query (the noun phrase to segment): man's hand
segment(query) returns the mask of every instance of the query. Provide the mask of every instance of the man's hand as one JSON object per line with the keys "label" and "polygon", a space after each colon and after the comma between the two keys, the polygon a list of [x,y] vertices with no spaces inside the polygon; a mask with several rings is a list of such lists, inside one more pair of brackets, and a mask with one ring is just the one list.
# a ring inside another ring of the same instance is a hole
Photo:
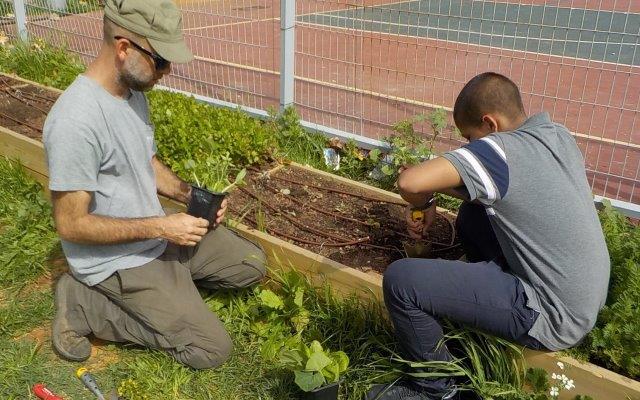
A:
{"label": "man's hand", "polygon": [[410,205],[406,207],[405,212],[405,218],[407,223],[407,227],[408,233],[410,237],[417,240],[422,239],[427,230],[428,230],[435,220],[436,216],[436,207],[435,202],[432,206],[427,209],[423,210],[424,217],[421,221],[417,221],[413,219],[412,214],[412,206]]}
{"label": "man's hand", "polygon": [[225,198],[221,204],[221,206],[217,213],[217,217],[216,220],[215,225],[220,225],[224,220],[225,215],[227,210],[228,200]]}
{"label": "man's hand", "polygon": [[202,237],[206,234],[208,230],[209,222],[205,219],[199,218],[183,213],[178,213],[167,216],[163,218],[161,223],[162,227],[162,238],[179,245],[194,246],[201,241]]}

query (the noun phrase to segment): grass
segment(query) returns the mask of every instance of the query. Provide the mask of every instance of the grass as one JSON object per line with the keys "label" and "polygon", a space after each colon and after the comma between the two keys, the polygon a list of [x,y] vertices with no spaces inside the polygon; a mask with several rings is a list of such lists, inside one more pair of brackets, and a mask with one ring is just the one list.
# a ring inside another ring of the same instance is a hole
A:
{"label": "grass", "polygon": [[19,288],[35,277],[45,271],[45,262],[58,250],[58,240],[53,228],[50,206],[43,194],[40,185],[28,177],[21,166],[17,163],[0,158],[0,181],[2,185],[0,192],[0,249],[0,288]]}
{"label": "grass", "polygon": [[[258,290],[202,292],[211,310],[217,312],[233,339],[236,348],[230,360],[216,370],[195,371],[180,365],[162,352],[115,344],[101,345],[101,352],[86,363],[105,393],[113,391],[124,381],[132,380],[137,388],[131,399],[147,394],[149,399],[295,399],[299,393],[292,382],[292,376],[260,354],[265,338],[255,331],[257,296]],[[52,248],[57,251],[47,239],[39,244],[29,242],[29,257],[15,256],[12,269],[6,271],[0,298],[0,381],[0,398],[13,399],[33,398],[28,389],[36,382],[43,382],[65,398],[86,398],[87,394],[73,373],[80,364],[62,361],[52,351],[48,335],[49,325],[54,313],[51,282],[41,282],[45,273],[58,267],[46,260]],[[397,375],[401,365],[391,362],[397,346],[389,324],[381,315],[380,305],[365,304],[354,297],[338,300],[327,286],[314,290],[299,274],[283,274],[278,280],[264,283],[261,287],[269,287],[283,297],[298,287],[304,287],[304,308],[308,311],[309,319],[302,333],[305,341],[320,340],[326,348],[345,351],[352,361],[342,388],[342,399],[360,399],[372,382],[391,379]],[[32,216],[50,212],[49,205],[43,200],[41,188],[16,164],[1,159],[0,171],[4,184],[0,189],[0,195],[6,210],[24,210],[12,214],[14,222],[5,211],[4,223],[26,227],[35,223]],[[37,231],[55,243],[54,227],[45,219],[45,223]],[[33,253],[40,257],[39,267],[26,274],[20,272],[24,267],[33,265]],[[496,353],[481,356],[509,360],[497,343]],[[487,379],[508,379],[510,383],[514,378],[484,373]],[[28,208],[15,206],[20,203],[19,198],[34,201]],[[475,365],[491,365],[483,357]],[[494,343],[485,337],[483,343]],[[14,282],[10,287],[5,282]]]}
{"label": "grass", "polygon": [[65,50],[64,48],[52,45],[41,39],[35,38],[28,43],[16,42],[9,46],[0,46],[0,71],[7,73],[13,73],[27,79],[60,89],[64,89],[72,83],[76,76],[86,69],[78,57]]}

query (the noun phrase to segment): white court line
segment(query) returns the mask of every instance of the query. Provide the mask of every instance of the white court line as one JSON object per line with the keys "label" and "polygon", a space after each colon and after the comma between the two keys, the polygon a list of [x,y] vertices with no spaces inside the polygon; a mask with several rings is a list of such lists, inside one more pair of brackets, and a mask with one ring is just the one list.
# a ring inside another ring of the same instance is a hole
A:
{"label": "white court line", "polygon": [[262,22],[278,20],[281,19],[278,17],[274,17],[265,19],[248,20],[235,22],[215,25],[210,25],[185,29],[182,30],[184,31],[194,31],[203,29],[223,27],[239,25],[256,22]]}
{"label": "white court line", "polygon": [[[521,53],[526,53],[551,57],[555,57],[567,59],[572,59],[594,63],[601,63],[616,66],[620,66],[632,68],[640,68],[640,66],[620,63],[616,63],[605,61],[594,60],[577,57],[573,57],[523,50],[519,50],[495,46],[488,46],[479,44],[460,42],[453,40],[446,40],[435,38],[412,35],[385,32],[351,28],[347,28],[336,26],[303,21],[297,21],[296,24],[303,24],[326,28],[339,29],[349,31],[357,30],[358,31],[386,35],[412,38],[436,41],[442,41],[483,48],[497,50],[503,50]],[[386,23],[370,20],[359,20],[365,22]],[[573,66],[569,64],[563,64],[566,65]]]}

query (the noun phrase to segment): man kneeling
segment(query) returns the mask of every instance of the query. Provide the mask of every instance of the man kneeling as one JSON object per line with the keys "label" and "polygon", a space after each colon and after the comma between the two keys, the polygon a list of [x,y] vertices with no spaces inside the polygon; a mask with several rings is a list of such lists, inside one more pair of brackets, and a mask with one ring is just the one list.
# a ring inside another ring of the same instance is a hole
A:
{"label": "man kneeling", "polygon": [[233,345],[222,324],[202,300],[196,286],[212,289],[241,288],[257,282],[265,276],[265,257],[260,248],[220,225],[227,207],[224,202],[213,226],[209,221],[182,213],[166,216],[159,202],[158,193],[188,204],[192,188],[155,157],[154,133],[144,92],[170,71],[171,62],[187,62],[193,58],[182,37],[180,12],[170,0],[106,0],[103,43],[98,56],[59,98],[46,119],[44,133],[56,227],[73,276],[65,274],[58,281],[55,294],[56,314],[52,328],[52,341],[57,353],[70,360],[81,361],[90,357],[91,346],[86,336],[90,334],[108,341],[129,342],[164,350],[180,362],[195,368],[217,367],[229,357]]}

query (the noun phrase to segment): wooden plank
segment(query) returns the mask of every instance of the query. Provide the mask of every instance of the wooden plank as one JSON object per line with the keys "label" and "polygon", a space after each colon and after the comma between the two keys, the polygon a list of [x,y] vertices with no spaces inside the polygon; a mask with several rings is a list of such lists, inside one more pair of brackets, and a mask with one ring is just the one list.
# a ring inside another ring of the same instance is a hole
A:
{"label": "wooden plank", "polygon": [[15,132],[4,127],[0,126],[0,154],[12,159],[19,160],[26,167],[42,175],[48,176],[48,169],[46,163],[43,144],[40,142]]}
{"label": "wooden plank", "polygon": [[355,294],[362,299],[380,301],[382,300],[382,275],[370,275],[336,262],[330,259],[280,239],[241,224],[231,222],[231,226],[243,236],[253,241],[260,243],[267,255],[270,268],[276,270],[288,270],[295,269],[310,277],[314,284],[330,283],[333,289],[338,293],[346,296]]}
{"label": "wooden plank", "polygon": [[560,361],[565,364],[565,369],[564,373],[574,381],[576,388],[571,391],[562,392],[560,396],[560,400],[569,400],[574,398],[576,394],[588,394],[596,400],[640,400],[640,382],[631,379],[590,363],[585,363],[570,357],[563,356],[559,353],[542,352],[531,350],[525,350],[525,359],[528,365],[543,368],[548,371],[559,372],[557,362]]}
{"label": "wooden plank", "polygon": [[6,77],[12,79],[17,80],[24,83],[24,84],[33,86],[49,91],[53,92],[59,95],[59,94],[63,93],[63,91],[59,89],[52,87],[46,86],[39,83],[27,80],[16,75],[4,73],[0,72],[0,76]]}
{"label": "wooden plank", "polygon": [[[380,275],[367,274],[339,263],[277,238],[236,223],[235,228],[242,235],[261,244],[267,253],[270,268],[285,270],[292,268],[309,275],[314,283],[319,284],[329,282],[337,293],[348,295],[355,293],[361,298],[376,301],[382,300],[382,280]],[[577,386],[573,393],[588,394],[598,400],[640,400],[640,383],[589,363],[583,363],[569,357],[565,357],[557,353],[550,353],[527,351],[525,357],[529,366],[540,367],[550,371],[557,371],[556,362],[561,361],[570,368],[567,373],[574,381]],[[42,143],[0,127],[0,154],[23,160],[28,164],[27,171],[35,175],[37,180],[46,181],[47,173]],[[355,182],[304,166],[298,166],[361,189],[381,194],[379,189]],[[180,210],[184,210],[184,205],[167,199],[162,199],[163,205]],[[385,198],[398,198],[396,194],[385,192]],[[572,397],[560,397],[568,399]]]}

